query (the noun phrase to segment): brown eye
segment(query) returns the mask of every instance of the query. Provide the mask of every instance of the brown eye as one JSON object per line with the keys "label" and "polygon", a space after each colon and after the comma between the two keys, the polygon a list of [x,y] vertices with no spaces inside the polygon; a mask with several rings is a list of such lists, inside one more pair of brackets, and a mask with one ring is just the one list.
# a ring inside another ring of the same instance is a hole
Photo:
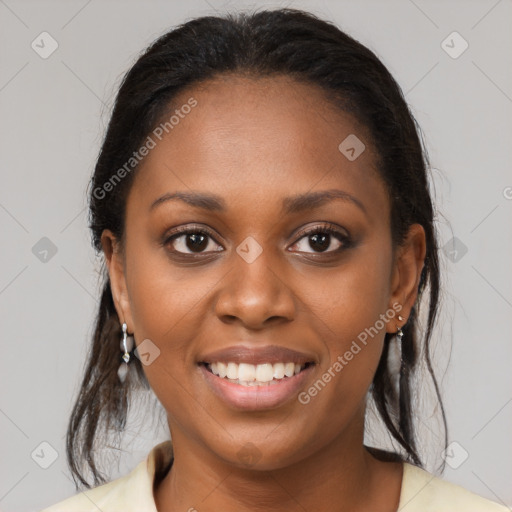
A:
{"label": "brown eye", "polygon": [[349,245],[349,238],[346,234],[331,226],[319,226],[301,233],[302,237],[294,245],[299,252],[328,253],[338,252]]}
{"label": "brown eye", "polygon": [[172,246],[172,252],[183,254],[199,254],[205,252],[209,252],[222,250],[222,246],[217,245],[210,233],[204,230],[192,229],[181,229],[178,233],[168,237],[165,243],[166,246]]}

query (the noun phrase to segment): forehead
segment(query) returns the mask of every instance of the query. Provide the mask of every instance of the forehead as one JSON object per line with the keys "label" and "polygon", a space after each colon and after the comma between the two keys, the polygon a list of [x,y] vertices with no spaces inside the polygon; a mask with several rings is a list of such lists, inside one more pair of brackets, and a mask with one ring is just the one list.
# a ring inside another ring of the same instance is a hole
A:
{"label": "forehead", "polygon": [[[299,82],[284,76],[259,78],[224,75],[190,88],[177,96],[159,124],[160,128],[150,134],[155,144],[143,161],[137,173],[130,195],[137,194],[137,202],[150,204],[160,194],[188,189],[219,194],[237,201],[262,201],[272,197],[302,193],[319,188],[323,189],[341,187],[351,193],[382,196],[383,186],[376,170],[376,157],[366,129],[353,116],[342,111],[333,104],[319,87]],[[355,146],[356,152],[363,150],[356,159],[347,158],[346,146]],[[197,102],[193,108],[183,107],[191,104]]]}

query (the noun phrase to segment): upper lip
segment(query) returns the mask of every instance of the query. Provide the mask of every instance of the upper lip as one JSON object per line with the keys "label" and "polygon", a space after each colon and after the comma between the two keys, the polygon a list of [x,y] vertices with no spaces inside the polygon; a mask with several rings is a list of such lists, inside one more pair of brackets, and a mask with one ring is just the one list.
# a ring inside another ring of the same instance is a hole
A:
{"label": "upper lip", "polygon": [[311,355],[287,348],[282,346],[270,345],[262,347],[249,347],[245,345],[235,345],[224,349],[220,349],[209,353],[199,358],[200,363],[226,362],[254,364],[255,365],[266,363],[287,363],[292,362],[296,364],[314,363],[316,358]]}

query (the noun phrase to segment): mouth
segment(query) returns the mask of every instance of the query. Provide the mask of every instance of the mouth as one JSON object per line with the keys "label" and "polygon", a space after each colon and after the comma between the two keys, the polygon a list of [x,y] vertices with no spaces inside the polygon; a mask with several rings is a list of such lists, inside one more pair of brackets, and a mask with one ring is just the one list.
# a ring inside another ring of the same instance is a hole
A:
{"label": "mouth", "polygon": [[271,346],[251,348],[241,345],[237,345],[199,357],[198,366],[207,385],[216,397],[231,408],[239,410],[260,410],[277,408],[294,399],[305,385],[306,381],[312,373],[318,362],[315,356],[278,346]]}
{"label": "mouth", "polygon": [[246,387],[259,386],[269,386],[278,384],[282,381],[293,377],[299,374],[315,363],[307,362],[302,364],[291,362],[285,362],[254,364],[216,361],[211,363],[201,363],[207,370],[214,375],[231,383]]}

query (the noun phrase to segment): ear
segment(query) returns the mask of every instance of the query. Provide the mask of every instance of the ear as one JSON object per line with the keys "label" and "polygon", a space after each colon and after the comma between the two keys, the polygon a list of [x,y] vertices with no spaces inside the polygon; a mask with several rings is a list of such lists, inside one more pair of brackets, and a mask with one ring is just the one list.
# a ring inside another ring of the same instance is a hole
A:
{"label": "ear", "polygon": [[[387,328],[387,332],[391,333],[395,333],[398,327],[402,327],[406,322],[409,316],[418,294],[418,288],[425,260],[426,252],[426,238],[424,228],[419,224],[413,224],[410,227],[404,242],[397,248],[391,282],[391,293],[388,308],[395,310],[397,314],[392,320],[388,321]],[[398,320],[399,314],[404,320]]]}
{"label": "ear", "polygon": [[125,276],[125,262],[120,242],[116,238],[110,230],[106,229],[102,233],[101,242],[109,275],[112,295],[115,307],[121,324],[126,321],[128,333],[133,332],[133,323]]}

